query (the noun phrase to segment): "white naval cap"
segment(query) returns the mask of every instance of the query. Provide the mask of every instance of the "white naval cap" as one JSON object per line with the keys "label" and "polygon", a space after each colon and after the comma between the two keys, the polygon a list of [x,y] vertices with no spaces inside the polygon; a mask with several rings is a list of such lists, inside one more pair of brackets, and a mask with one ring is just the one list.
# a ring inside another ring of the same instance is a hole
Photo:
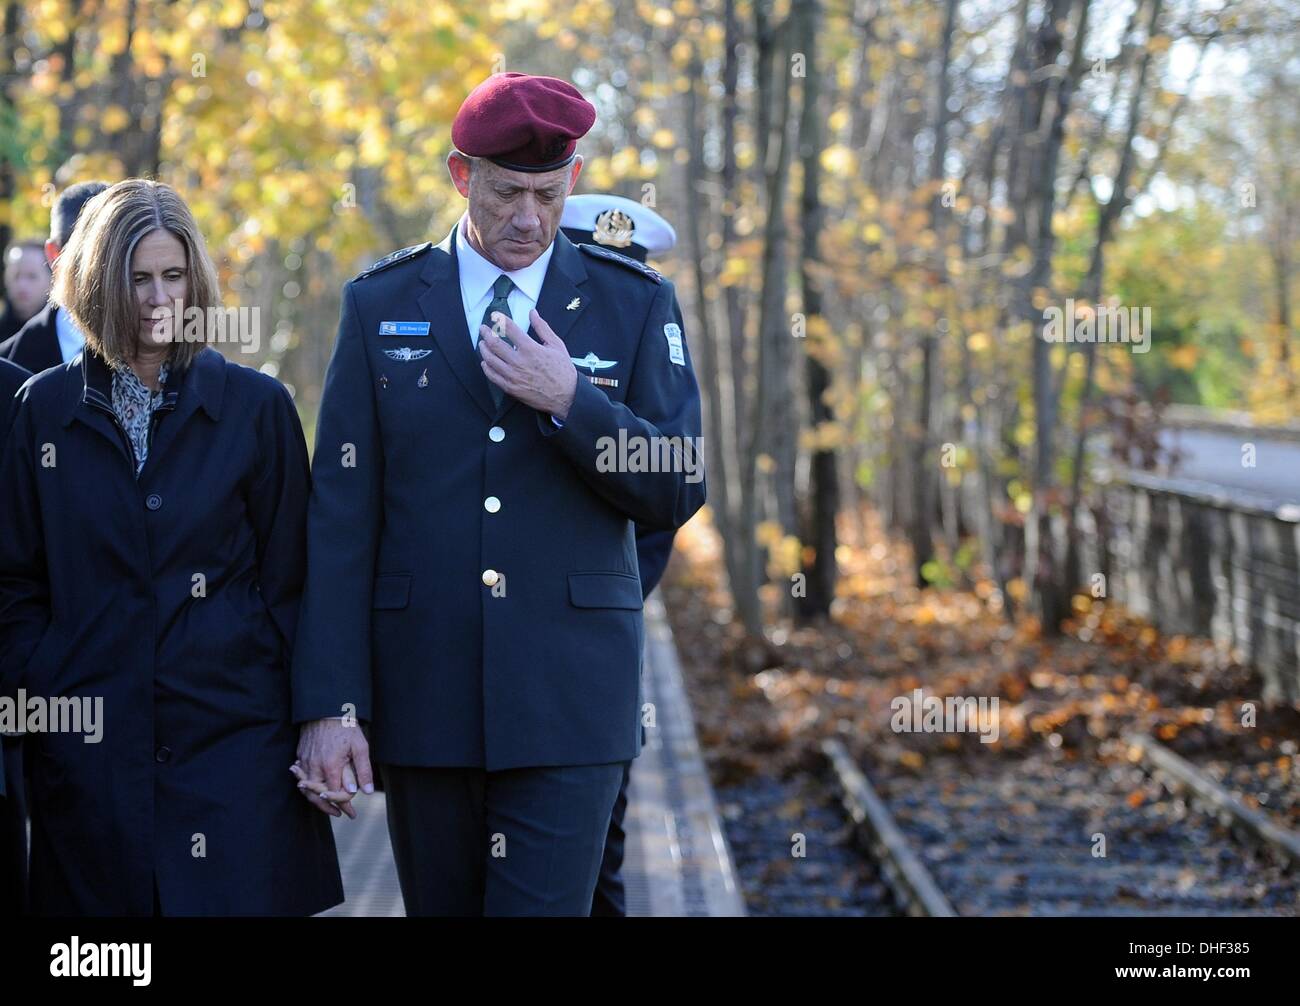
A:
{"label": "white naval cap", "polygon": [[602,245],[643,262],[648,254],[653,255],[672,249],[676,243],[676,231],[666,220],[653,210],[631,199],[617,195],[593,193],[569,196],[566,200],[560,225],[572,240]]}

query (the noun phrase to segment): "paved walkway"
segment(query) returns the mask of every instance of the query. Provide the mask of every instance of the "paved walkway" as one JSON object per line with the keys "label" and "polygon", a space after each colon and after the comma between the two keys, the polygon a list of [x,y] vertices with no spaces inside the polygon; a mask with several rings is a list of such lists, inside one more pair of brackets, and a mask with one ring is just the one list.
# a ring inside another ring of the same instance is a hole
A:
{"label": "paved walkway", "polygon": [[[647,651],[645,664],[646,700],[654,705],[655,726],[647,731],[647,744],[632,769],[627,820],[628,836],[624,869],[629,916],[743,916],[744,909],[709,780],[701,758],[672,635],[657,593],[646,602]],[[362,916],[402,916],[404,912],[388,838],[383,794],[356,799],[357,820],[333,820],[347,901],[325,915]]]}

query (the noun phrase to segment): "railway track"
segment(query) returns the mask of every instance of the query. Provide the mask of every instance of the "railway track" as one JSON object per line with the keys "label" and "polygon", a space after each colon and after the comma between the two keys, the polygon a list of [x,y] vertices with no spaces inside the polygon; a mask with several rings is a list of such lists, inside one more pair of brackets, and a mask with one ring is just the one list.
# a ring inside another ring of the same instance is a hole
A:
{"label": "railway track", "polygon": [[967,761],[933,759],[923,777],[910,774],[872,781],[837,739],[822,744],[829,776],[852,823],[860,852],[876,868],[899,915],[1300,915],[1300,838],[1242,804],[1188,763],[1150,738],[1135,736],[1106,758],[1065,761],[1058,753],[981,763],[974,772]]}
{"label": "railway track", "polygon": [[898,913],[895,901],[876,861],[855,851],[852,821],[846,817],[834,788],[811,772],[783,780],[762,776],[716,789],[720,812],[749,916],[825,916],[890,917]]}

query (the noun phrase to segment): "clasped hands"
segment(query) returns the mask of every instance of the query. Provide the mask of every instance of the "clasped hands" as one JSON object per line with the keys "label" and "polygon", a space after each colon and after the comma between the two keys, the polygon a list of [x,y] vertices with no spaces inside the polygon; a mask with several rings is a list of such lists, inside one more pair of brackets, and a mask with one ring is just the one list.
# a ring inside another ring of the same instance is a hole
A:
{"label": "clasped hands", "polygon": [[355,718],[342,717],[316,720],[302,725],[297,752],[298,757],[290,769],[298,780],[298,789],[311,805],[335,818],[345,814],[354,820],[357,814],[350,801],[360,792],[375,793],[367,740]]}

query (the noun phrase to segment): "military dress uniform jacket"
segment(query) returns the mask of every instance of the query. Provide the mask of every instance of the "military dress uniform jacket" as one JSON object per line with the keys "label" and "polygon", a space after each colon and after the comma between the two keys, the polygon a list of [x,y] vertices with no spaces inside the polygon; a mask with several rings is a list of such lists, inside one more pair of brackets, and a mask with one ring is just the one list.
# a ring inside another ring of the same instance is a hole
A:
{"label": "military dress uniform jacket", "polygon": [[558,233],[537,308],[576,359],[594,354],[607,368],[580,367],[575,399],[563,425],[506,395],[496,408],[464,318],[453,231],[438,246],[422,245],[396,253],[344,286],[338,337],[325,382],[317,433],[308,524],[308,573],[294,663],[294,717],[299,721],[353,713],[371,724],[372,760],[399,765],[503,769],[534,766],[597,764],[632,759],[639,751],[640,669],[643,629],[634,524],[676,529],[705,502],[703,471],[602,470],[601,438],[662,445],[656,438],[700,436],[700,401],[672,284],[647,267],[601,248],[575,245]]}

